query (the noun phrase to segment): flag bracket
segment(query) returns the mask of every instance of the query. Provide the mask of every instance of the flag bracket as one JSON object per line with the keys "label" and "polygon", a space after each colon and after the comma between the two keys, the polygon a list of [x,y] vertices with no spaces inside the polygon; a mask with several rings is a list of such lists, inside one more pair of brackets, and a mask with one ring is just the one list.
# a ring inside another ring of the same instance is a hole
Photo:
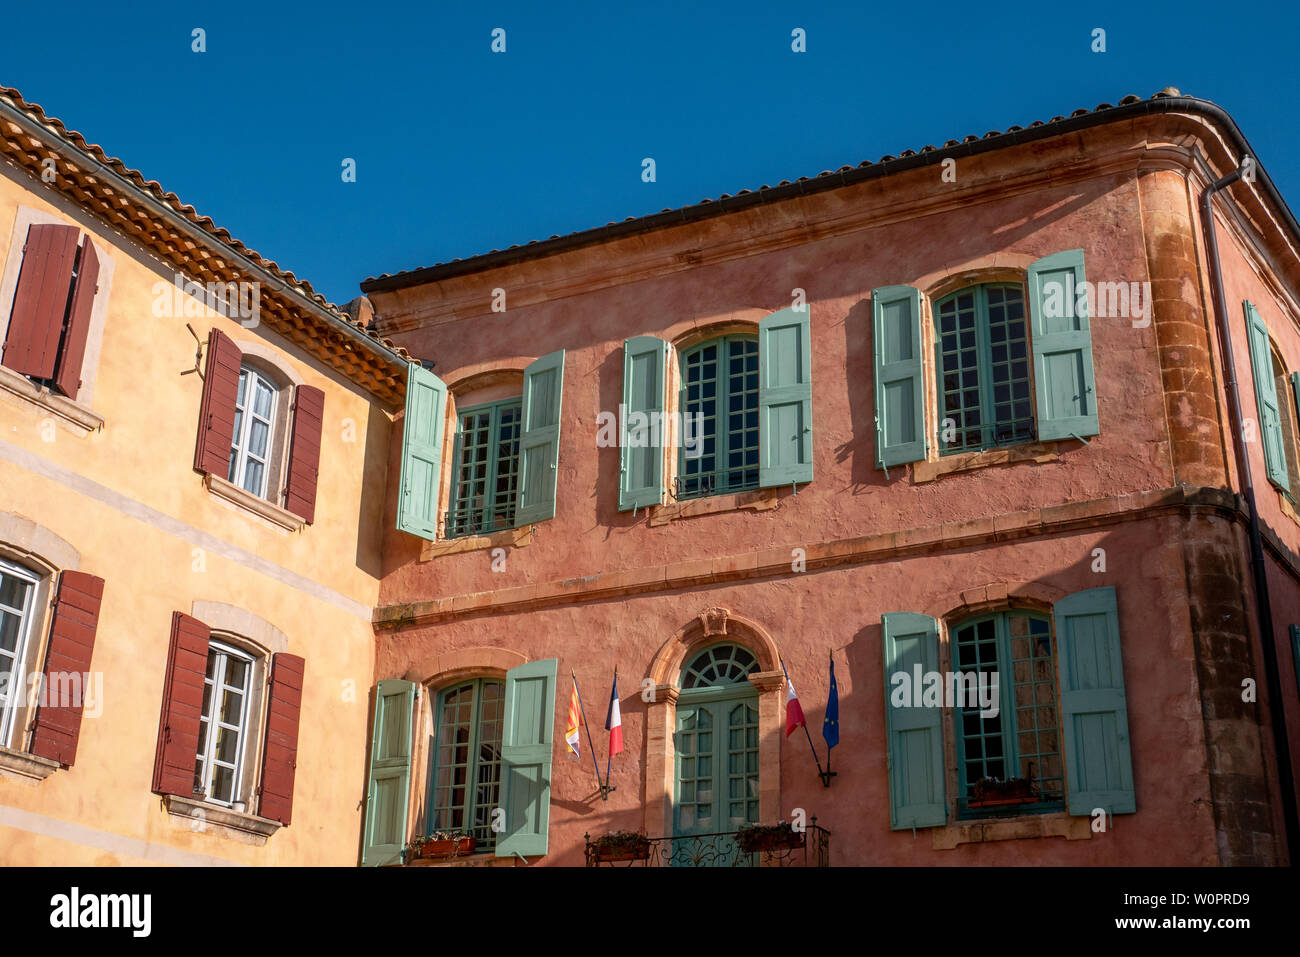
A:
{"label": "flag bracket", "polygon": [[837,772],[829,770],[819,771],[819,777],[820,777],[824,787],[829,788],[830,786],[830,779],[837,776]]}
{"label": "flag bracket", "polygon": [[610,793],[618,789],[616,787],[607,783],[600,785],[599,790],[602,800],[607,801]]}

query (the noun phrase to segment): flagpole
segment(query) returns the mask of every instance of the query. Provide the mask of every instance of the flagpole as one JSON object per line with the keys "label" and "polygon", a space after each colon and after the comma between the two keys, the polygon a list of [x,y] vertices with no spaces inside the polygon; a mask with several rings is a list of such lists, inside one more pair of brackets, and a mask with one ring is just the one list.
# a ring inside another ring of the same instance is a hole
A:
{"label": "flagpole", "polygon": [[574,683],[574,687],[578,697],[580,709],[583,725],[587,730],[589,746],[592,754],[594,769],[597,775],[598,785],[598,790],[603,787],[599,772],[598,764],[594,750],[594,739],[592,738],[585,714],[585,707],[582,701],[581,694],[576,682],[576,675],[571,667],[571,675]]}
{"label": "flagpole", "polygon": [[[803,726],[804,730],[815,760],[819,776],[825,784],[827,780],[821,767],[819,758],[807,727],[806,717]],[[790,682],[788,671],[784,664],[783,658],[781,664],[788,685]]]}
{"label": "flagpole", "polygon": [[[832,762],[833,750],[828,741],[828,760],[825,772],[821,774],[822,780],[824,787],[830,787],[830,779],[837,775],[832,770]],[[833,677],[833,651],[828,649],[828,658],[830,662],[831,673]]]}

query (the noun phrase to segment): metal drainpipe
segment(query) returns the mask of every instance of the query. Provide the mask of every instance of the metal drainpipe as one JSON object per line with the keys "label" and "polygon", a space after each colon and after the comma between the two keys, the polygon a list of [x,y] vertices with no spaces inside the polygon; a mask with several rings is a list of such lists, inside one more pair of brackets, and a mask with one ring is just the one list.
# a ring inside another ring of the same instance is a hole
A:
{"label": "metal drainpipe", "polygon": [[1297,819],[1296,797],[1275,644],[1275,636],[1259,520],[1250,465],[1243,438],[1243,419],[1235,366],[1212,204],[1214,194],[1236,182],[1243,176],[1240,164],[1238,169],[1206,187],[1202,195],[1201,212],[1206,236],[1207,256],[1217,315],[1217,329],[1226,363],[1225,384],[1233,416],[1234,450],[1244,497],[1249,511],[1249,543],[1266,682],[1268,691],[1289,862],[1294,866],[1300,839],[1300,823]]}

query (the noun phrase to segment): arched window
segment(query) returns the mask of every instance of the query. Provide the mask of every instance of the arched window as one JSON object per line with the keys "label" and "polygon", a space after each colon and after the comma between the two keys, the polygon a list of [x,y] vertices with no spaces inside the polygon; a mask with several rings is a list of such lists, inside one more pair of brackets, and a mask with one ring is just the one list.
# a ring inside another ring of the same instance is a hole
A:
{"label": "arched window", "polygon": [[1300,464],[1297,453],[1297,446],[1300,441],[1300,434],[1297,429],[1296,386],[1293,375],[1289,374],[1275,344],[1270,339],[1271,372],[1278,401],[1282,446],[1288,474],[1286,486],[1283,490],[1294,502],[1300,489]]}
{"label": "arched window", "polygon": [[430,767],[430,794],[427,832],[462,832],[475,837],[478,851],[495,847],[496,833],[492,827],[492,813],[500,804],[501,756],[504,710],[504,680],[481,678],[458,683],[442,691],[437,698],[435,741]]}
{"label": "arched window", "polygon": [[934,308],[938,355],[940,452],[945,455],[1034,440],[1035,431],[1030,374],[1030,348],[1023,286],[1005,283],[991,283],[963,288],[937,301]]}
{"label": "arched window", "polygon": [[719,644],[706,649],[698,654],[682,670],[681,689],[686,690],[742,683],[757,667],[757,658],[747,649],[737,644]]}
{"label": "arched window", "polygon": [[195,769],[194,796],[225,805],[246,802],[246,794],[252,789],[244,787],[246,760],[253,714],[250,699],[255,691],[254,674],[257,659],[234,643],[213,635],[208,645],[208,658]]}
{"label": "arched window", "polygon": [[34,633],[39,609],[36,599],[41,577],[25,567],[0,559],[0,746],[9,747],[15,715],[25,704],[25,694],[28,688],[27,673],[31,646],[35,641]]}
{"label": "arched window", "polygon": [[240,370],[233,428],[228,481],[261,498],[278,499],[278,481],[267,483],[277,459],[277,446],[283,441],[282,430],[277,428],[278,387],[267,374],[249,365],[243,365]]}
{"label": "arched window", "polygon": [[1003,812],[1054,811],[1064,807],[1065,790],[1062,757],[1055,650],[1049,617],[1025,610],[1008,610],[966,620],[950,628],[954,670],[965,682],[955,685],[954,713],[959,775],[958,812],[962,817],[982,817]]}
{"label": "arched window", "polygon": [[[758,669],[755,655],[743,646],[725,642],[702,650],[683,668],[677,705],[677,729],[675,737],[676,785],[674,834],[681,835],[734,832],[742,825],[759,821],[759,777],[758,694],[746,677]],[[727,859],[740,856],[728,853]]]}
{"label": "arched window", "polygon": [[758,488],[759,482],[759,346],[757,336],[735,335],[705,341],[681,353],[683,429],[689,431],[690,446],[683,440],[675,497],[683,499]]}
{"label": "arched window", "polygon": [[450,503],[445,526],[447,538],[484,534],[514,527],[517,502],[522,412],[522,397],[475,406],[458,411]]}

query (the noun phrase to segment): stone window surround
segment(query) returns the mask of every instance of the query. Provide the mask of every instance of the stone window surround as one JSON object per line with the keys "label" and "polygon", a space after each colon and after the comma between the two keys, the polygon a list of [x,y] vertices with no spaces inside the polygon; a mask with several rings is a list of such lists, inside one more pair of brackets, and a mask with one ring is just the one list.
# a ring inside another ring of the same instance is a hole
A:
{"label": "stone window surround", "polygon": [[[1294,454],[1300,454],[1300,434],[1297,430],[1297,426],[1300,409],[1296,406],[1290,382],[1290,371],[1275,339],[1270,333],[1269,338],[1270,359],[1281,367],[1287,380],[1285,388],[1288,394],[1279,398],[1280,409],[1294,409],[1294,413],[1283,413],[1282,417],[1286,420],[1282,427],[1285,432],[1283,438],[1284,442]],[[1299,525],[1300,518],[1290,489],[1284,488],[1266,475],[1268,483],[1276,493],[1280,510]],[[1300,478],[1292,477],[1293,486],[1300,487]],[[1292,463],[1288,461],[1288,468],[1292,468]]]}
{"label": "stone window surround", "polygon": [[[49,640],[50,611],[56,579],[62,570],[80,570],[81,555],[71,544],[44,526],[13,512],[0,512],[0,556],[29,568],[41,578],[33,602],[34,615],[31,624],[31,640],[24,665],[24,674],[31,674],[39,663],[43,664]],[[0,742],[0,773],[7,772],[4,776],[34,783],[42,780],[62,767],[57,763],[28,753],[32,709],[25,706],[15,716],[14,725],[15,748]]]}
{"label": "stone window surround", "polygon": [[696,652],[721,640],[731,641],[746,647],[758,660],[759,670],[747,678],[758,692],[759,728],[759,818],[762,823],[775,823],[782,816],[780,802],[780,744],[784,729],[782,689],[786,686],[777,647],[769,633],[758,624],[719,606],[704,610],[669,639],[654,656],[647,677],[654,683],[652,699],[646,709],[645,793],[643,804],[643,829],[650,835],[672,835],[675,784],[674,737],[681,668]]}
{"label": "stone window surround", "polygon": [[[432,656],[412,666],[403,676],[404,680],[416,682],[418,692],[413,723],[418,732],[413,742],[412,759],[407,805],[411,812],[408,816],[407,833],[403,846],[424,829],[428,814],[428,782],[437,722],[436,705],[438,694],[450,685],[473,678],[495,678],[504,680],[509,670],[529,661],[525,655],[506,648],[472,647]],[[506,866],[517,858],[496,858],[494,852],[477,852],[464,859],[437,862],[420,861],[419,866]]]}
{"label": "stone window surround", "polygon": [[236,338],[232,340],[241,353],[241,364],[252,366],[278,386],[275,419],[268,465],[267,497],[258,496],[227,480],[224,475],[204,474],[203,485],[214,497],[230,503],[288,532],[297,532],[307,525],[302,518],[283,507],[292,425],[291,409],[296,388],[306,382],[284,356],[263,342]]}
{"label": "stone window surround", "polygon": [[[964,843],[983,843],[1006,840],[1063,837],[1071,841],[1091,838],[1090,819],[1062,812],[983,818],[957,819],[957,803],[959,779],[954,709],[944,706],[942,719],[948,824],[930,829],[933,849],[951,850]],[[1055,624],[1051,608],[1067,594],[1064,590],[1035,581],[1004,581],[966,590],[961,593],[961,605],[953,606],[950,600],[923,612],[939,622],[939,670],[952,670],[951,629],[969,618],[998,611],[1025,610],[1046,615],[1050,624],[1055,649]],[[1058,730],[1060,719],[1058,686]]]}
{"label": "stone window surround", "polygon": [[[74,226],[94,245],[99,259],[98,289],[93,303],[81,377],[82,383],[75,401],[42,387],[30,394],[21,393],[5,376],[0,384],[6,391],[27,399],[45,411],[53,412],[79,428],[84,433],[103,426],[104,419],[92,410],[110,291],[115,268],[115,259],[109,252],[110,247],[97,237],[88,222],[74,221],[52,212],[21,205],[17,209],[7,258],[0,273],[0,344],[6,338],[23,257],[23,248],[31,225],[51,225]],[[26,377],[12,374],[28,382]]]}
{"label": "stone window surround", "polygon": [[459,421],[458,406],[466,408],[522,396],[525,367],[533,360],[526,358],[512,358],[470,366],[446,381],[447,395],[444,422],[442,461],[439,483],[438,540],[422,543],[419,561],[425,562],[439,556],[502,547],[523,547],[531,543],[534,525],[499,530],[491,533],[450,538],[445,537],[445,526],[456,471],[455,452]]}
{"label": "stone window surround", "polygon": [[921,292],[921,351],[926,434],[926,458],[912,465],[914,485],[930,481],[945,474],[989,466],[1028,461],[1039,463],[1055,461],[1059,458],[1057,441],[1043,442],[1037,440],[942,456],[938,439],[942,418],[937,361],[933,350],[939,336],[935,325],[934,304],[945,297],[966,288],[993,283],[1016,284],[1022,288],[1026,313],[1025,320],[1030,355],[1029,369],[1031,406],[1037,423],[1037,406],[1032,355],[1032,330],[1028,314],[1029,305],[1028,270],[1038,256],[1000,252],[975,259],[956,269],[940,274],[930,274],[913,283]]}
{"label": "stone window surround", "polygon": [[[190,615],[210,627],[214,638],[242,649],[254,657],[247,711],[249,718],[246,728],[239,800],[247,808],[252,807],[255,800],[265,735],[265,703],[270,674],[270,655],[288,650],[287,635],[271,623],[244,608],[217,601],[194,600]],[[163,807],[176,823],[196,832],[211,831],[219,836],[262,846],[282,825],[277,821],[191,796],[168,795],[163,798]]]}

